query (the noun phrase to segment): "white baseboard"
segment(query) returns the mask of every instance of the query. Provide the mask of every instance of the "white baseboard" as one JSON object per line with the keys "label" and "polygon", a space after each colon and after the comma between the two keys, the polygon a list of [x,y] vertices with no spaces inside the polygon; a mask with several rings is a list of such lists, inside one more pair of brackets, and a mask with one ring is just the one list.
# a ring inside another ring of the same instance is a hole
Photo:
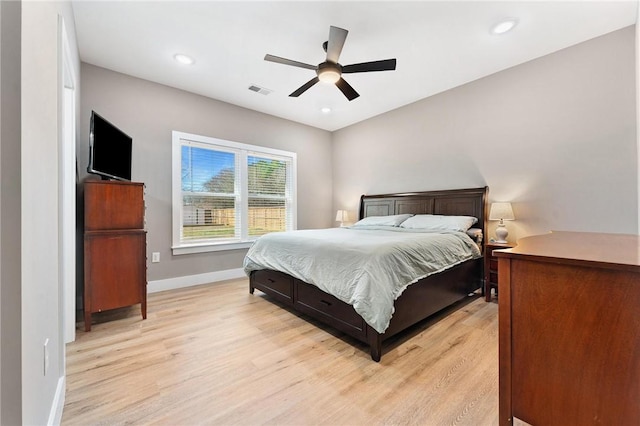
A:
{"label": "white baseboard", "polygon": [[56,391],[52,404],[47,425],[60,425],[62,417],[64,406],[65,399],[66,379],[66,375],[62,375],[58,380]]}
{"label": "white baseboard", "polygon": [[147,285],[147,292],[151,293],[187,287],[215,282],[246,277],[246,275],[241,267],[236,269],[233,269],[193,275],[166,279],[161,280],[149,281]]}

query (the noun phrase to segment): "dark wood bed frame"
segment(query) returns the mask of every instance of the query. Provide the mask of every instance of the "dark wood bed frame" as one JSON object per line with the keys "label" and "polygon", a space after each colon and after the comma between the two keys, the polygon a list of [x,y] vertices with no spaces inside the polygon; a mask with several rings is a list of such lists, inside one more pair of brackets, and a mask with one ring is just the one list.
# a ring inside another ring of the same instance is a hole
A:
{"label": "dark wood bed frame", "polygon": [[[409,286],[394,303],[395,310],[388,329],[382,334],[377,332],[356,313],[352,306],[322,291],[315,286],[278,271],[266,270],[252,271],[250,278],[250,293],[254,294],[254,289],[258,289],[277,300],[297,310],[331,326],[369,345],[372,359],[377,362],[381,359],[383,341],[441,310],[467,297],[470,293],[482,288],[483,272],[482,257],[461,264],[440,273],[429,276]],[[488,187],[481,188],[375,195],[365,195],[361,196],[359,218],[409,213],[418,214],[463,215],[478,217],[478,222],[474,227],[481,228],[486,236]]]}

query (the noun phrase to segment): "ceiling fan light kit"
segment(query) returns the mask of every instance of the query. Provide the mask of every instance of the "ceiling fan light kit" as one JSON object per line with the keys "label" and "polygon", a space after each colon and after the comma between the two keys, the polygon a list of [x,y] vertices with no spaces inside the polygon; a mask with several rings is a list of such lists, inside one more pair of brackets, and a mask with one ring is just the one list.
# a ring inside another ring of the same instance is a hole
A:
{"label": "ceiling fan light kit", "polygon": [[342,77],[342,74],[352,73],[395,70],[396,66],[396,59],[389,59],[342,66],[338,61],[348,33],[346,29],[330,26],[329,40],[323,43],[323,48],[326,52],[326,60],[316,66],[272,55],[267,54],[264,59],[268,61],[306,69],[315,70],[317,75],[290,94],[289,97],[298,97],[307,90],[320,81],[333,84],[342,92],[349,101],[350,101],[360,96]]}
{"label": "ceiling fan light kit", "polygon": [[340,80],[342,72],[340,65],[327,62],[325,62],[318,65],[318,70],[316,71],[319,79],[321,82],[334,84]]}

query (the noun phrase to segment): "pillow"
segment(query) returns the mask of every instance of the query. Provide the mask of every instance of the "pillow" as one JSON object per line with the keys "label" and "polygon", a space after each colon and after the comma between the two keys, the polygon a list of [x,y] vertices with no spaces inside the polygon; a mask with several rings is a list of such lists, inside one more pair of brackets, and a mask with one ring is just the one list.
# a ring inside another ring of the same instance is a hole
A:
{"label": "pillow", "polygon": [[482,237],[482,229],[478,228],[469,228],[466,232],[469,236],[473,238]]}
{"label": "pillow", "polygon": [[456,216],[434,215],[416,215],[407,219],[401,223],[400,227],[408,229],[418,229],[434,231],[455,231],[464,232],[468,230],[471,226],[477,222],[477,218],[468,216]]}
{"label": "pillow", "polygon": [[478,228],[470,228],[465,232],[480,246],[481,246],[483,238],[483,234],[482,229]]}
{"label": "pillow", "polygon": [[371,216],[364,218],[352,225],[352,227],[375,226],[392,226],[396,227],[412,216],[411,214],[399,214],[401,215],[379,216]]}

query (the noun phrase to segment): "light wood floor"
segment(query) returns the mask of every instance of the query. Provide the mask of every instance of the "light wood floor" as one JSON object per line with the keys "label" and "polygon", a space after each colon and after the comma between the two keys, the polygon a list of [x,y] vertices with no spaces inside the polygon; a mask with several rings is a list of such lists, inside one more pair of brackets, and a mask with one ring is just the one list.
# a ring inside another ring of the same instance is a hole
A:
{"label": "light wood floor", "polygon": [[253,295],[248,294],[248,279],[149,294],[148,318],[142,322],[138,306],[96,315],[91,333],[78,330],[77,339],[67,347],[67,390],[62,425],[139,424],[190,425],[196,424],[237,425],[271,424],[294,425],[376,425],[380,424],[445,425],[495,425],[498,419],[497,304],[475,298],[437,318],[420,324],[384,346],[381,363],[373,362],[363,344],[270,302],[259,290]]}

